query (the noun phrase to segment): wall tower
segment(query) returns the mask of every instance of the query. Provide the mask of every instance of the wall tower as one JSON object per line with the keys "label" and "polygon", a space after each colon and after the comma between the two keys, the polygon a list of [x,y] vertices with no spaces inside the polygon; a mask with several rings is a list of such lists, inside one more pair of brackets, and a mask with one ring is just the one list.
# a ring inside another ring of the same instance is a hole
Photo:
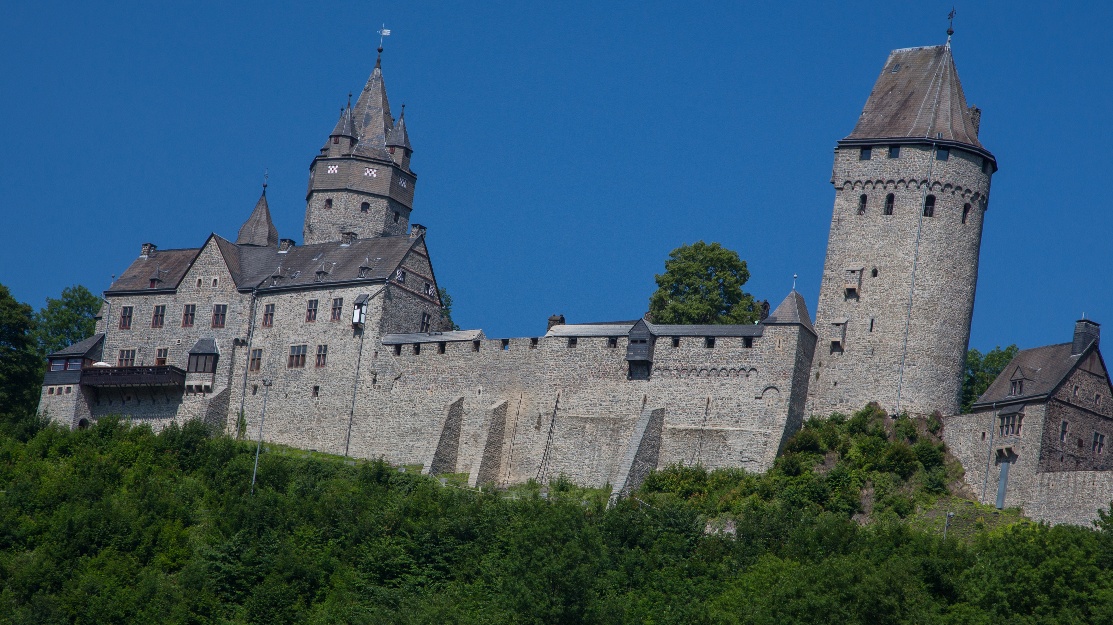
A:
{"label": "wall tower", "polygon": [[832,179],[836,194],[816,319],[817,343],[809,387],[808,414],[855,411],[873,400],[891,411],[957,413],[975,294],[983,220],[996,159],[978,140],[980,109],[967,105],[952,56],[949,33],[946,45],[903,49],[891,52],[852,133],[836,145]]}
{"label": "wall tower", "polygon": [[353,232],[360,238],[400,235],[408,233],[416,175],[410,168],[411,148],[403,114],[396,121],[392,118],[381,69],[381,46],[375,66],[354,107],[349,100],[327,141],[311,164],[303,236],[306,245],[341,240],[342,233]]}

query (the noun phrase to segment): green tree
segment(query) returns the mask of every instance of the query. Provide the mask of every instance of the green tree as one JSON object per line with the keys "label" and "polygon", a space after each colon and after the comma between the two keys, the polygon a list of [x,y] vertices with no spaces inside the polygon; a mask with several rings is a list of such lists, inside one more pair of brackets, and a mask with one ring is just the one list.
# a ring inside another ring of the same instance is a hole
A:
{"label": "green tree", "polygon": [[101,299],[92,293],[84,286],[76,285],[63,289],[60,298],[47,298],[47,304],[34,316],[34,339],[40,355],[44,356],[89,337],[95,332],[95,316],[101,307]]}
{"label": "green tree", "polygon": [[442,309],[441,313],[442,317],[448,324],[450,330],[460,330],[460,327],[452,320],[452,310],[453,300],[451,296],[444,287],[438,287],[438,295],[442,305]]}
{"label": "green tree", "polygon": [[33,313],[31,307],[16,300],[5,285],[0,285],[0,423],[10,428],[25,421],[34,413],[42,372],[41,360],[36,353],[32,334],[33,326]]}
{"label": "green tree", "polygon": [[752,296],[741,289],[750,277],[746,264],[735,251],[727,249],[714,242],[710,244],[700,241],[691,245],[684,245],[672,251],[665,263],[665,273],[654,276],[659,289],[650,297],[649,311],[655,323],[678,324],[751,324],[759,320],[759,308]]}
{"label": "green tree", "polygon": [[965,365],[965,375],[962,392],[962,412],[968,412],[979,396],[985,392],[993,381],[1016,355],[1019,350],[1017,346],[1013,344],[1003,349],[999,346],[983,355],[978,349],[968,349]]}

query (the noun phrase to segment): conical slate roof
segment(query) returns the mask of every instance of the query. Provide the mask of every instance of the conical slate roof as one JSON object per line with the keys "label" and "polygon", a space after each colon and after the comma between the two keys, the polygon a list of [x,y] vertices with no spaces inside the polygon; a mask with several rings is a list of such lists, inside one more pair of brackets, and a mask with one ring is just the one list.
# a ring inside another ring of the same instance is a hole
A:
{"label": "conical slate roof", "polygon": [[356,136],[353,124],[352,110],[350,105],[341,110],[340,116],[336,125],[329,136],[352,137]]}
{"label": "conical slate roof", "polygon": [[389,131],[386,145],[389,147],[402,147],[408,150],[412,150],[407,131],[404,119],[405,109],[404,104],[401,114],[393,128]]}
{"label": "conical slate roof", "polygon": [[276,246],[278,242],[278,235],[277,230],[272,221],[264,190],[250,216],[238,232],[236,244],[241,245],[247,245],[263,247]]}
{"label": "conical slate roof", "polygon": [[385,159],[390,158],[386,152],[386,139],[392,125],[392,119],[382,74],[380,57],[359,97],[353,111],[354,129],[357,141],[355,152],[361,155]]}
{"label": "conical slate roof", "polygon": [[769,325],[800,324],[807,328],[814,334],[815,330],[804,299],[801,294],[793,289],[769,316],[762,323]]}
{"label": "conical slate roof", "polygon": [[950,48],[946,45],[900,49],[891,52],[877,80],[855,128],[846,140],[913,138],[942,139],[966,144],[984,150],[978,139],[978,130],[973,113],[967,105]]}

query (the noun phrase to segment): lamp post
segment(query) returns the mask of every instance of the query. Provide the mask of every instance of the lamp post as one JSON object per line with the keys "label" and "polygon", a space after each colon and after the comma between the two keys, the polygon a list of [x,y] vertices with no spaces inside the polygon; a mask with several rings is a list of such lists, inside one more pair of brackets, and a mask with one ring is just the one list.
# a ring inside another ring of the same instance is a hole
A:
{"label": "lamp post", "polygon": [[261,444],[267,401],[269,394],[269,389],[273,384],[272,380],[268,378],[264,378],[262,382],[265,388],[257,445],[255,460],[251,485],[251,493],[253,496],[258,466],[259,457],[261,449]]}

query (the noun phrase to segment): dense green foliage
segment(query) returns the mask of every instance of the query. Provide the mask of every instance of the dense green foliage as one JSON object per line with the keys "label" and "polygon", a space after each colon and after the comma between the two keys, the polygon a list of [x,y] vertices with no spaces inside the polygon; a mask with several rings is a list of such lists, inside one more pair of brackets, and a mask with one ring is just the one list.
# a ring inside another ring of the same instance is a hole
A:
{"label": "dense green foliage", "polygon": [[460,326],[456,324],[452,317],[452,313],[453,299],[445,287],[438,287],[438,296],[441,302],[441,315],[443,320],[446,321],[450,330],[460,330]]}
{"label": "dense green foliage", "polygon": [[64,288],[60,298],[47,298],[46,306],[35,314],[33,336],[39,353],[44,356],[78,342],[93,335],[95,331],[95,317],[103,301],[83,286],[77,285]]}
{"label": "dense green foliage", "polygon": [[659,289],[650,297],[649,310],[653,322],[664,324],[751,324],[759,320],[760,310],[753,297],[742,289],[750,276],[745,260],[741,260],[737,252],[724,248],[718,243],[707,244],[700,241],[691,245],[684,245],[672,251],[665,263],[665,273],[654,276]]}
{"label": "dense green foliage", "polygon": [[968,350],[965,363],[965,374],[962,391],[962,409],[964,413],[968,412],[973,404],[988,388],[996,378],[1018,352],[1018,347],[1014,344],[1002,349],[999,345],[983,355],[979,350],[975,349]]}
{"label": "dense green foliage", "polygon": [[1113,523],[1104,520],[1100,530],[1009,522],[944,542],[937,529],[916,529],[915,517],[929,502],[947,502],[946,485],[957,475],[925,423],[889,418],[869,408],[853,416],[809,421],[766,475],[675,466],[653,474],[639,493],[611,507],[559,480],[544,499],[535,486],[501,494],[467,491],[377,462],[355,464],[272,448],[262,456],[256,495],[249,496],[253,446],[209,434],[197,423],[155,434],[108,419],[85,431],[41,430],[26,443],[7,436],[0,441],[0,622],[5,623],[628,623],[1113,623]]}
{"label": "dense green foliage", "polygon": [[15,300],[7,287],[0,285],[0,433],[21,438],[25,440],[38,429],[38,422],[34,415],[43,372],[42,359],[33,340],[34,318],[31,307]]}

